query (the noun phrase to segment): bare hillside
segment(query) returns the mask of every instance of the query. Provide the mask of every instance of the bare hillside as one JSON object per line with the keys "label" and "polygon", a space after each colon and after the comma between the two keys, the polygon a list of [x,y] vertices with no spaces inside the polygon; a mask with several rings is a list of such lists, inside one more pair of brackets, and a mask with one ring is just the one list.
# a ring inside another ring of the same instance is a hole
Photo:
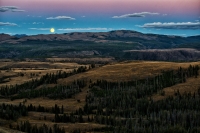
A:
{"label": "bare hillside", "polygon": [[200,51],[199,51],[195,49],[184,48],[181,48],[177,49],[158,49],[140,50],[128,50],[124,51],[125,53],[123,57],[123,58],[127,59],[136,60],[148,60],[165,61],[196,61],[200,60]]}

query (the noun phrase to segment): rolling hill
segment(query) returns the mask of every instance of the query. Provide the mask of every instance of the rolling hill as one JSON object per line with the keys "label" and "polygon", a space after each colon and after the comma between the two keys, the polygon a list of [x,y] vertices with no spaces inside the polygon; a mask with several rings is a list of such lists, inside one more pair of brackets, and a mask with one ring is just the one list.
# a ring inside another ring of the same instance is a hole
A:
{"label": "rolling hill", "polygon": [[[43,35],[43,34],[27,36],[22,36],[18,37],[5,34],[0,34],[0,58],[38,58],[61,57],[94,57],[98,56],[105,57],[113,57],[118,60],[130,59],[137,60],[164,60],[177,61],[190,60],[194,61],[199,60],[199,52],[195,52],[187,49],[180,50],[184,52],[182,52],[175,50],[166,53],[166,52],[161,51],[157,53],[153,52],[155,54],[155,58],[149,59],[144,58],[151,56],[152,52],[139,51],[142,55],[141,58],[136,58],[132,55],[139,52],[138,51],[130,52],[130,50],[138,50],[161,49],[186,48],[192,48],[199,49],[200,36],[183,37],[179,36],[175,36],[152,34],[146,34],[134,31],[124,30],[116,30],[118,31],[102,32],[79,32],[59,34],[51,34]],[[171,58],[171,56],[178,56],[181,58]],[[157,56],[161,57],[170,55],[169,57],[157,58]]]}

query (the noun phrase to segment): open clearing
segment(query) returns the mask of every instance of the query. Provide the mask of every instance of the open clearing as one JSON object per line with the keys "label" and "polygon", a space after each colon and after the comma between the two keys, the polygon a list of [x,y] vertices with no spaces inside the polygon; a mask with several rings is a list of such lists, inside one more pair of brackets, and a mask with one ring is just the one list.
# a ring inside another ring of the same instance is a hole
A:
{"label": "open clearing", "polygon": [[[75,129],[81,129],[82,131],[88,129],[86,130],[90,129],[104,127],[105,125],[98,124],[94,123],[58,123],[56,124],[60,127],[64,127],[64,128],[66,132],[67,133],[69,133]],[[49,126],[47,127],[53,127],[53,126],[55,123],[49,121],[41,120],[35,120],[28,117],[23,117],[18,120],[19,121],[24,121],[29,120],[30,123],[34,125],[36,124],[39,125],[43,125],[45,123],[47,125]]]}
{"label": "open clearing", "polygon": [[130,62],[126,62],[116,63],[108,65],[103,66],[98,68],[93,69],[87,72],[71,76],[71,77],[63,79],[58,80],[58,83],[63,84],[73,81],[76,79],[86,79],[90,80],[91,79],[94,81],[98,79],[101,79],[111,81],[126,81],[145,78],[160,74],[162,71],[171,70],[176,70],[180,67],[185,68],[189,67],[190,63],[192,65],[200,65],[200,62],[179,63],[171,62],[167,62],[149,61],[134,61]]}
{"label": "open clearing", "polygon": [[163,95],[162,97],[159,93],[152,96],[153,100],[161,100],[169,96],[173,96],[175,93],[175,92],[179,91],[182,95],[185,92],[191,92],[192,95],[195,92],[196,93],[200,87],[200,76],[196,77],[198,78],[191,77],[193,78],[186,79],[188,80],[184,83],[178,84],[171,87],[164,88],[163,90],[165,93],[164,97]]}
{"label": "open clearing", "polygon": [[24,62],[18,62],[10,61],[8,62],[0,62],[0,78],[5,77],[4,82],[2,83],[0,83],[0,86],[10,85],[21,84],[27,81],[29,81],[33,79],[39,78],[44,75],[48,73],[55,73],[58,71],[63,71],[67,72],[72,71],[72,70],[78,68],[76,67],[84,66],[76,63],[62,63],[56,62],[58,63],[48,62],[37,62],[39,61],[32,62],[28,62],[22,61]]}

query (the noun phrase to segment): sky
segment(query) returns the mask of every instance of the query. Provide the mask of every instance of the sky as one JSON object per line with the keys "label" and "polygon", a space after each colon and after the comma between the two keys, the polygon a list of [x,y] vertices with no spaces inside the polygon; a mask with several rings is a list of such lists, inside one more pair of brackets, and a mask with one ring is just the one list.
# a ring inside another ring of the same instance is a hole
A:
{"label": "sky", "polygon": [[[39,34],[58,34],[74,32],[105,32],[115,30],[132,30],[144,33],[148,33],[170,35],[189,36],[200,35],[200,0],[0,0],[0,33],[11,34],[11,35],[20,34],[34,35]],[[51,28],[55,29],[54,33],[49,32]]]}

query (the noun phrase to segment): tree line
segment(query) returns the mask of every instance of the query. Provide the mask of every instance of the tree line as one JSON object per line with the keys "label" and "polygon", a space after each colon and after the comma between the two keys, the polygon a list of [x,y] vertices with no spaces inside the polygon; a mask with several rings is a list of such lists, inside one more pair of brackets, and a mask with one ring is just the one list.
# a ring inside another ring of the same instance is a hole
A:
{"label": "tree line", "polygon": [[0,118],[8,120],[12,120],[16,121],[20,116],[26,116],[28,115],[28,111],[25,105],[24,105],[20,103],[19,105],[6,104],[2,103],[4,104],[0,104]]}
{"label": "tree line", "polygon": [[[54,74],[55,73],[48,73],[40,78],[41,79],[32,79],[32,80],[19,85],[18,84],[9,86],[5,85],[7,86],[4,86],[0,87],[0,95],[1,95],[6,98],[11,96],[12,95],[22,92],[24,92],[28,90],[33,90],[39,86],[45,84],[57,84],[57,80],[61,78],[66,78],[75,74],[81,73],[86,71],[88,70],[86,66],[82,66],[78,67],[79,68],[73,70],[73,71],[68,73],[64,72],[58,71]],[[91,64],[90,68],[94,68],[93,64]]]}
{"label": "tree line", "polygon": [[11,100],[17,99],[28,98],[45,97],[47,97],[51,99],[63,99],[70,98],[76,94],[82,91],[80,90],[86,86],[86,81],[84,80],[75,80],[72,84],[68,85],[57,85],[54,87],[45,87],[45,86],[39,89],[33,89],[20,92],[16,95],[12,96],[10,96]]}
{"label": "tree line", "polygon": [[[21,122],[17,125],[16,129],[23,132],[30,133],[65,133],[65,129],[64,128],[60,128],[57,124],[54,124],[53,127],[51,127],[48,125],[44,124],[40,126],[34,125],[30,125],[32,124],[28,121],[23,121],[25,122]],[[11,126],[10,126],[11,128],[13,127]]]}

